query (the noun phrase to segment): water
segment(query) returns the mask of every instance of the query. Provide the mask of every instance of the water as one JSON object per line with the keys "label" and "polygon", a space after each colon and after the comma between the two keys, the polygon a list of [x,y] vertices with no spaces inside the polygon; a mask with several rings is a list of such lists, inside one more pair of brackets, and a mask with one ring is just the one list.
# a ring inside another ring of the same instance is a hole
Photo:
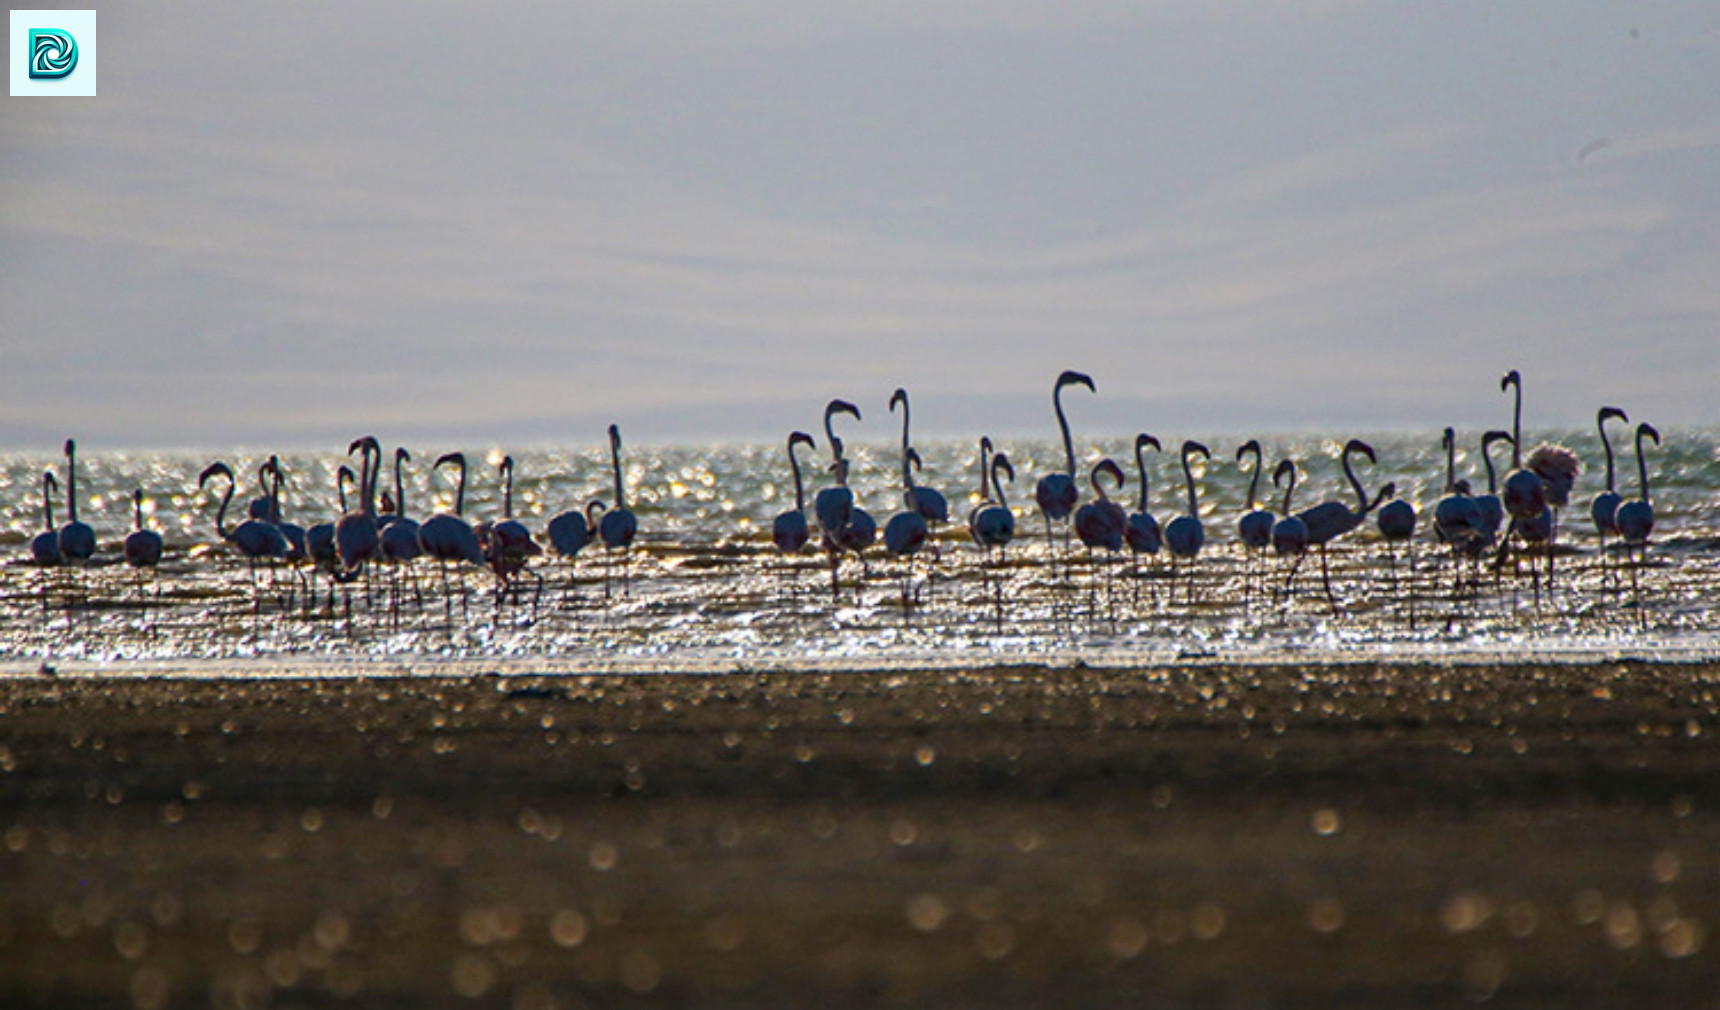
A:
{"label": "water", "polygon": [[[619,569],[594,545],[573,564],[546,556],[533,565],[544,587],[521,602],[496,606],[488,572],[465,572],[445,598],[435,567],[421,564],[391,610],[388,573],[329,604],[322,581],[312,610],[302,584],[284,570],[251,576],[245,563],[214,543],[215,498],[195,486],[210,453],[82,451],[79,458],[80,518],[94,526],[102,549],[88,570],[40,571],[28,564],[29,539],[42,528],[40,472],[64,461],[51,453],[0,456],[0,657],[14,662],[105,660],[429,663],[469,657],[606,669],[720,668],[740,663],[910,665],[1027,659],[1100,663],[1258,655],[1341,656],[1602,653],[1715,655],[1719,623],[1720,431],[1673,432],[1650,456],[1657,524],[1651,564],[1631,577],[1603,570],[1586,511],[1605,474],[1593,431],[1556,434],[1585,459],[1561,537],[1578,552],[1560,559],[1556,589],[1539,608],[1526,574],[1457,600],[1429,528],[1431,508],[1443,490],[1444,458],[1436,437],[1374,436],[1380,465],[1357,467],[1369,492],[1389,479],[1420,511],[1415,560],[1389,556],[1370,521],[1331,556],[1340,612],[1328,606],[1312,556],[1287,602],[1270,598],[1285,574],[1276,561],[1249,559],[1234,540],[1249,481],[1234,464],[1235,439],[1208,439],[1215,459],[1195,467],[1208,543],[1191,578],[1173,578],[1165,558],[1132,567],[1127,556],[1094,574],[1077,544],[1072,567],[1060,545],[1051,553],[1031,493],[1036,476],[1060,466],[1061,446],[1053,441],[1004,443],[1021,479],[1006,491],[1018,517],[1016,541],[1001,564],[985,565],[961,522],[978,495],[974,444],[924,442],[921,482],[945,491],[957,522],[943,530],[934,575],[920,562],[910,580],[876,548],[867,567],[845,561],[837,601],[821,554],[782,559],[768,541],[772,517],[793,505],[793,486],[781,445],[629,447],[623,455],[629,502],[641,524],[623,595]],[[554,513],[613,495],[607,448],[516,449],[515,512],[538,536]],[[1286,456],[1303,467],[1293,507],[1353,496],[1338,467],[1339,442],[1321,438],[1265,439],[1267,469]],[[303,526],[337,517],[333,472],[345,457],[288,454],[284,517]],[[892,444],[852,445],[851,486],[881,524],[900,507],[899,457]],[[119,544],[131,525],[130,489],[143,487],[148,524],[164,533],[169,548],[160,572],[140,579],[119,562]],[[1147,455],[1152,511],[1163,522],[1186,510],[1186,495],[1174,443]],[[423,449],[404,477],[410,516],[452,507],[451,471],[427,472],[437,446]],[[495,451],[473,455],[465,512],[471,520],[500,517]],[[1111,438],[1081,449],[1081,470],[1109,454],[1130,474],[1120,499],[1134,509],[1138,490],[1131,439]],[[221,455],[242,477],[230,519],[259,493],[255,472],[266,453],[239,451]],[[805,454],[807,494],[829,483],[828,456]],[[1459,453],[1458,475],[1486,487],[1476,446]],[[1618,461],[1619,490],[1634,497],[1637,467],[1627,444]],[[1262,503],[1281,501],[1263,476]]]}

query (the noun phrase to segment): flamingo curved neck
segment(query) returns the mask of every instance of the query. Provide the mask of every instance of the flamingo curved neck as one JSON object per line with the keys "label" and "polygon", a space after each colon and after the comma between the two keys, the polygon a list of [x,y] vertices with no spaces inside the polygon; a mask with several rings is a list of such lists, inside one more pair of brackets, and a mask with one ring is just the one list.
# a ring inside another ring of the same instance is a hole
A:
{"label": "flamingo curved neck", "polygon": [[1604,422],[1606,417],[1603,415],[1597,425],[1604,452],[1606,465],[1606,490],[1612,493],[1615,489],[1615,477],[1614,454],[1607,435]]}
{"label": "flamingo curved neck", "polygon": [[401,465],[403,461],[403,457],[397,455],[395,459],[394,471],[396,488],[396,515],[402,518],[406,517],[407,511],[406,498],[404,494],[402,471]]}
{"label": "flamingo curved neck", "polygon": [[612,457],[612,467],[616,506],[618,510],[626,508],[622,475],[619,460],[619,445],[617,441],[612,439],[611,443]]}
{"label": "flamingo curved neck", "polygon": [[68,461],[68,480],[67,485],[68,507],[68,521],[74,524],[78,522],[78,511],[77,507],[75,450],[68,446],[66,454]]}
{"label": "flamingo curved neck", "polygon": [[1636,451],[1639,470],[1639,477],[1642,499],[1645,503],[1650,503],[1650,487],[1645,458],[1643,452],[1643,432],[1639,430],[1636,437]]}
{"label": "flamingo curved neck", "polygon": [[55,530],[52,511],[52,493],[54,486],[50,474],[43,479],[43,505],[46,531],[51,531]]}
{"label": "flamingo curved neck", "polygon": [[991,478],[992,490],[996,497],[997,506],[1007,511],[1009,507],[1007,501],[1003,487],[1003,482],[996,477],[996,457],[994,457]]}
{"label": "flamingo curved neck", "polygon": [[1182,455],[1182,465],[1185,475],[1189,506],[1189,516],[1198,518],[1198,509],[1197,494],[1190,461],[1190,452],[1185,451]]}
{"label": "flamingo curved neck", "polygon": [[142,501],[141,493],[134,496],[134,521],[136,530],[141,531],[143,528],[143,518],[141,509]]}
{"label": "flamingo curved neck", "polygon": [[1515,395],[1513,420],[1512,449],[1513,453],[1512,460],[1513,469],[1521,469],[1521,430],[1520,426],[1522,399],[1521,379],[1517,379],[1513,384]]}
{"label": "flamingo curved neck", "polygon": [[1251,478],[1247,495],[1247,511],[1254,511],[1256,506],[1256,497],[1263,464],[1262,452],[1256,447],[1254,454],[1256,462]]}
{"label": "flamingo curved neck", "polygon": [[791,440],[788,444],[788,455],[791,467],[795,491],[796,511],[804,511],[804,496],[802,476],[800,468],[794,452],[795,441]]}
{"label": "flamingo curved neck", "polygon": [[512,519],[513,466],[509,465],[505,469],[504,504],[504,519]]}
{"label": "flamingo curved neck", "polygon": [[989,439],[982,439],[980,446],[979,461],[980,476],[981,480],[979,489],[980,499],[983,502],[990,499],[991,493],[990,483],[991,479],[989,454],[990,448]]}
{"label": "flamingo curved neck", "polygon": [[1291,516],[1291,505],[1292,495],[1296,485],[1296,471],[1292,469],[1288,471],[1288,484],[1285,490],[1282,509],[1284,516]]}
{"label": "flamingo curved neck", "polygon": [[236,480],[229,474],[229,486],[222,498],[218,510],[216,520],[218,536],[224,539],[229,538],[229,532],[225,526],[225,515],[236,489]]}
{"label": "flamingo curved neck", "polygon": [[1358,499],[1360,509],[1364,514],[1371,509],[1364,489],[1358,477],[1354,474],[1350,460],[1350,451],[1348,446],[1342,455],[1342,464],[1343,470]]}
{"label": "flamingo curved neck", "polygon": [[1075,469],[1071,434],[1064,410],[1061,403],[1061,393],[1064,386],[1060,385],[1054,390],[1054,411],[1057,418],[1066,455],[1066,464],[1065,473],[1073,480]]}
{"label": "flamingo curved neck", "polygon": [[1137,442],[1135,451],[1139,476],[1141,485],[1139,494],[1137,511],[1144,513],[1148,511],[1148,502],[1149,494],[1148,477],[1144,460],[1144,443]]}
{"label": "flamingo curved neck", "polygon": [[463,456],[457,460],[458,470],[455,510],[455,517],[463,517],[463,501],[466,482],[466,464]]}

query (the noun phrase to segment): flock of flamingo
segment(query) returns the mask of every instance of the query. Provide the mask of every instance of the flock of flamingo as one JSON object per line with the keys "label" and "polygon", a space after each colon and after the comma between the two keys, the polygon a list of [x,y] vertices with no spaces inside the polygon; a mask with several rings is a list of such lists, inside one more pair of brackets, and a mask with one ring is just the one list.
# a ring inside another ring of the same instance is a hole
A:
{"label": "flock of flamingo", "polygon": [[[315,608],[317,575],[325,577],[332,610],[336,586],[351,583],[384,566],[391,575],[391,610],[398,615],[401,573],[428,560],[439,568],[448,617],[452,617],[451,565],[487,569],[494,575],[497,606],[520,598],[529,578],[541,595],[543,580],[530,563],[545,551],[535,533],[513,515],[513,459],[501,459],[503,498],[500,518],[472,523],[463,516],[468,464],[459,451],[441,455],[431,469],[454,471],[453,510],[418,521],[408,517],[402,466],[413,459],[404,447],[393,452],[392,494],[383,484],[384,448],[369,436],[353,441],[336,478],[340,517],[305,528],[283,518],[280,493],[286,473],[274,455],[257,470],[262,492],[235,525],[227,517],[240,480],[225,462],[213,462],[199,475],[199,488],[219,493],[213,520],[216,537],[249,563],[257,609],[262,607],[257,567],[287,565],[307,591],[307,607]],[[1499,386],[1514,393],[1512,429],[1486,431],[1480,442],[1489,488],[1481,495],[1456,474],[1454,429],[1444,429],[1445,488],[1431,515],[1432,536],[1453,561],[1453,597],[1480,586],[1483,563],[1491,557],[1495,571],[1527,558],[1536,589],[1552,584],[1560,513],[1567,506],[1581,464],[1573,451],[1550,443],[1522,452],[1522,378],[1512,370]],[[1211,459],[1209,447],[1190,439],[1178,452],[1186,485],[1186,511],[1161,525],[1150,511],[1145,451],[1163,451],[1158,438],[1142,432],[1133,441],[1139,489],[1133,512],[1114,499],[1128,481],[1122,465],[1102,458],[1084,476],[1091,495],[1084,500],[1063,395],[1072,386],[1097,392],[1091,376],[1065,370],[1053,384],[1052,403],[1064,450],[1064,467],[1039,477],[1034,492],[1054,573],[1061,555],[1067,575],[1073,535],[1086,548],[1088,562],[1127,551],[1135,562],[1164,553],[1170,558],[1172,593],[1180,570],[1191,574],[1206,540],[1193,459]],[[1250,472],[1246,508],[1235,530],[1249,558],[1277,555],[1286,573],[1272,595],[1287,598],[1310,547],[1318,551],[1326,600],[1338,611],[1326,550],[1373,515],[1387,545],[1410,543],[1418,527],[1418,511],[1388,483],[1370,495],[1354,468],[1358,459],[1376,462],[1373,447],[1353,438],[1342,448],[1341,465],[1355,501],[1331,500],[1298,510],[1293,505],[1299,468],[1293,459],[1278,460],[1269,477],[1282,494],[1275,512],[1258,494],[1268,465],[1258,440],[1237,448],[1234,460]],[[850,465],[835,419],[862,416],[853,402],[829,402],[822,417],[832,483],[816,491],[809,520],[798,446],[817,452],[816,439],[802,430],[789,434],[785,449],[795,491],[794,507],[774,517],[771,540],[783,555],[801,554],[815,535],[828,562],[832,596],[840,597],[842,560],[851,553],[862,560],[880,538],[880,529],[848,487]],[[911,443],[908,393],[898,388],[888,402],[891,413],[901,407],[901,508],[881,528],[884,552],[903,563],[902,604],[914,606],[919,590],[910,591],[915,558],[939,559],[937,527],[951,522],[946,496],[915,481],[923,462]],[[607,598],[616,554],[624,593],[629,591],[626,559],[640,527],[627,502],[618,426],[608,428],[613,488],[611,503],[596,499],[552,517],[542,533],[548,547],[569,560],[600,539],[606,553],[604,591]],[[1655,524],[1644,441],[1660,442],[1659,432],[1645,422],[1634,429],[1640,493],[1628,501],[1615,489],[1615,459],[1606,424],[1629,421],[1623,409],[1602,407],[1596,419],[1606,459],[1606,489],[1594,498],[1589,512],[1605,558],[1608,538],[1628,560],[1646,548]],[[41,476],[43,529],[31,542],[32,561],[43,568],[87,564],[97,552],[96,534],[78,518],[76,444],[64,443],[66,524],[55,526],[54,507],[61,483],[51,468]],[[1014,465],[989,437],[979,439],[977,503],[967,515],[968,533],[983,552],[982,573],[1016,538],[1016,516],[1005,489],[1017,479]],[[131,493],[135,526],[123,543],[123,560],[141,573],[161,563],[164,539],[145,525],[143,488]],[[1500,483],[1490,452],[1500,441],[1511,445],[1511,465]],[[469,605],[460,579],[461,609]]]}

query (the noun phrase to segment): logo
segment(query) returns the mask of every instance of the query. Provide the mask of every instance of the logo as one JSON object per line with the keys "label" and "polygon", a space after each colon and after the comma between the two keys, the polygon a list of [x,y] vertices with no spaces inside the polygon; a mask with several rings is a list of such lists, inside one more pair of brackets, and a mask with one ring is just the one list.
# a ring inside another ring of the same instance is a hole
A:
{"label": "logo", "polygon": [[35,79],[57,79],[66,77],[76,68],[78,55],[76,41],[70,33],[60,29],[30,29],[28,35],[31,55],[28,70],[29,77]]}
{"label": "logo", "polygon": [[10,94],[14,96],[56,97],[93,96],[97,95],[97,12],[93,10],[11,10],[8,61],[10,73]]}

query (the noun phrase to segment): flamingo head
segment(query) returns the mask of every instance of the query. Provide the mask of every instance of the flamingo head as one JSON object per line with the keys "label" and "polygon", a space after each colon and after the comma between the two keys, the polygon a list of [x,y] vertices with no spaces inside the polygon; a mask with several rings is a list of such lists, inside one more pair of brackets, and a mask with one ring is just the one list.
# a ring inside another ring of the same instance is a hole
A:
{"label": "flamingo head", "polygon": [[438,469],[445,465],[452,464],[457,464],[463,471],[466,467],[466,459],[462,451],[452,451],[444,454],[437,459],[433,465],[433,469]]}
{"label": "flamingo head", "polygon": [[1441,448],[1447,450],[1453,449],[1455,445],[1455,432],[1453,427],[1446,427],[1442,435]]}
{"label": "flamingo head", "polygon": [[889,409],[893,413],[899,402],[906,410],[908,405],[908,395],[905,389],[898,387],[893,393],[889,402]]}
{"label": "flamingo head", "polygon": [[810,434],[800,431],[793,431],[789,437],[788,444],[790,453],[792,453],[793,446],[797,444],[804,444],[810,449],[816,451],[816,446],[815,441]]}
{"label": "flamingo head", "polygon": [[996,480],[996,476],[1000,471],[1007,474],[1012,484],[1016,478],[1016,474],[1012,464],[1006,454],[998,453],[993,456],[991,465],[994,483]]}
{"label": "flamingo head", "polygon": [[380,456],[380,442],[373,436],[365,436],[354,440],[349,446],[348,453],[350,455],[362,451],[376,452]]}
{"label": "flamingo head", "polygon": [[1256,455],[1257,459],[1261,456],[1262,450],[1258,440],[1250,439],[1237,449],[1235,455],[1235,461],[1240,463],[1247,454],[1252,453]]}
{"label": "flamingo head", "polygon": [[68,438],[64,444],[63,451],[65,456],[69,459],[75,455],[76,447],[75,440]]}
{"label": "flamingo head", "polygon": [[43,474],[43,479],[45,487],[50,491],[57,492],[59,487],[57,478],[52,470],[46,470]]}
{"label": "flamingo head", "polygon": [[1275,486],[1279,486],[1285,477],[1295,478],[1296,472],[1296,466],[1292,460],[1284,459],[1279,462],[1272,475],[1272,479]]}
{"label": "flamingo head", "polygon": [[1482,440],[1483,451],[1486,452],[1493,442],[1502,441],[1513,444],[1515,443],[1510,433],[1500,430],[1490,430],[1485,433]]}
{"label": "flamingo head", "polygon": [[402,462],[410,462],[412,459],[411,455],[405,447],[397,447],[395,455],[395,459],[397,463]]}
{"label": "flamingo head", "polygon": [[1071,370],[1065,370],[1058,378],[1054,388],[1054,392],[1060,391],[1065,386],[1075,384],[1083,385],[1091,391],[1096,393],[1096,387],[1092,378],[1086,374]]}
{"label": "flamingo head", "polygon": [[1650,438],[1657,446],[1661,444],[1661,437],[1659,432],[1650,424],[1645,422],[1638,425],[1637,434],[1638,439],[1645,437]]}
{"label": "flamingo head", "polygon": [[200,490],[208,481],[217,476],[224,476],[230,480],[234,480],[233,474],[230,468],[226,463],[218,461],[211,464],[200,473],[199,480]]}
{"label": "flamingo head", "polygon": [[1503,376],[1500,382],[1500,388],[1502,392],[1515,385],[1520,392],[1521,389],[1521,378],[1520,374],[1517,370],[1513,369]]}
{"label": "flamingo head", "polygon": [[1142,449],[1146,447],[1150,447],[1156,451],[1162,451],[1162,447],[1159,441],[1155,436],[1146,433],[1142,433],[1137,435],[1135,446],[1137,453]]}
{"label": "flamingo head", "polygon": [[1204,459],[1210,459],[1211,455],[1210,450],[1203,444],[1192,440],[1188,440],[1183,444],[1182,451],[1182,455],[1185,461],[1191,454],[1198,454]]}
{"label": "flamingo head", "polygon": [[1624,410],[1620,408],[1609,406],[1602,406],[1597,415],[1597,426],[1603,426],[1608,419],[1617,419],[1629,424],[1629,420]]}
{"label": "flamingo head", "polygon": [[861,413],[858,407],[851,402],[839,399],[832,399],[827,405],[824,415],[827,424],[834,415],[839,413],[849,415],[861,421]]}
{"label": "flamingo head", "polygon": [[1106,492],[1099,478],[1103,475],[1109,475],[1112,479],[1116,490],[1121,490],[1125,483],[1126,478],[1118,464],[1109,458],[1101,459],[1094,467],[1090,476],[1090,484],[1101,500],[1107,499]]}
{"label": "flamingo head", "polygon": [[620,431],[618,425],[612,423],[608,428],[608,436],[613,448],[620,448],[622,443]]}
{"label": "flamingo head", "polygon": [[910,448],[905,453],[905,460],[917,471],[923,468],[923,462],[916,449]]}
{"label": "flamingo head", "polygon": [[1351,439],[1346,444],[1343,451],[1345,455],[1353,452],[1358,453],[1366,457],[1371,464],[1377,462],[1373,448],[1369,444],[1358,439]]}

